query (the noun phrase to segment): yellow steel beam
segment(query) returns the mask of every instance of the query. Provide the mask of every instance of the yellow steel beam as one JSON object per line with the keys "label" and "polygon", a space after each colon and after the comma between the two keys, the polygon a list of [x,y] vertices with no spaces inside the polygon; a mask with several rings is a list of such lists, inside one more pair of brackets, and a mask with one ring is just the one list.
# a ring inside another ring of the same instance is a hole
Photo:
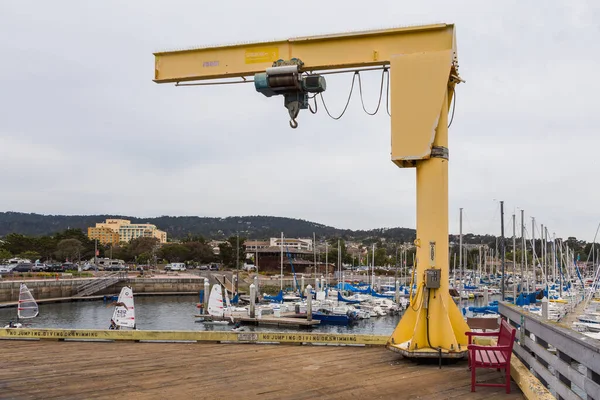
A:
{"label": "yellow steel beam", "polygon": [[252,343],[315,343],[345,345],[385,345],[388,336],[377,335],[332,334],[314,333],[239,332],[221,331],[164,331],[142,330],[96,330],[74,329],[47,329],[14,328],[10,329],[0,329],[0,339],[18,339],[91,340],[128,341],[178,341]]}
{"label": "yellow steel beam", "polygon": [[154,53],[155,57],[155,70],[154,81],[158,83],[177,82],[247,76],[263,71],[279,59],[300,58],[305,64],[304,69],[310,71],[344,68],[350,68],[389,64],[394,55],[447,50],[455,50],[454,25],[442,24],[431,25],[318,36],[292,38],[286,40],[172,51]]}

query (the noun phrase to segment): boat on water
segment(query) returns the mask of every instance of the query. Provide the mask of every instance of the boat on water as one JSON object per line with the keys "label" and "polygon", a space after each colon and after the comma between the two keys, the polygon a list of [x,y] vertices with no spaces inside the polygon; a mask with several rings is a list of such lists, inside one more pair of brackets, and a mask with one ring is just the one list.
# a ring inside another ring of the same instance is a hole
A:
{"label": "boat on water", "polygon": [[207,309],[207,313],[212,318],[201,321],[206,325],[225,325],[229,324],[229,320],[225,320],[225,314],[224,310],[222,288],[220,284],[215,284],[212,288],[210,293],[209,298]]}
{"label": "boat on water", "polygon": [[37,304],[33,296],[30,291],[24,283],[21,283],[20,286],[19,297],[17,311],[17,322],[11,321],[4,328],[21,328],[24,326],[18,321],[25,319],[30,319],[36,317],[39,313],[39,309]]}
{"label": "boat on water", "polygon": [[109,329],[114,330],[135,330],[136,328],[135,313],[133,291],[131,287],[126,286],[122,288],[116,303],[112,318],[110,324]]}

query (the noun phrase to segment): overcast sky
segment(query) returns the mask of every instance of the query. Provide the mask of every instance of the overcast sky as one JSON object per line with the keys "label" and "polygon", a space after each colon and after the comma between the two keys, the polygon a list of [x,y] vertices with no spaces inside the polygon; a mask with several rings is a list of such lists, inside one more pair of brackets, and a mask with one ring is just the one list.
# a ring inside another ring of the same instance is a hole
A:
{"label": "overcast sky", "polygon": [[[212,216],[269,215],[301,218],[341,228],[415,227],[415,169],[398,169],[390,160],[390,122],[386,112],[371,118],[363,112],[356,96],[344,118],[335,122],[324,113],[300,113],[298,130],[290,129],[281,97],[267,99],[248,85],[185,88],[152,83],[155,51],[200,46],[439,22],[456,23],[460,73],[467,83],[458,86],[455,118],[450,131],[450,231],[458,232],[458,207],[464,207],[464,231],[499,234],[499,200],[505,200],[507,232],[512,234],[511,214],[524,208],[529,224],[531,215],[559,236],[573,235],[591,241],[599,221],[600,192],[598,178],[600,63],[600,2],[593,0],[547,1],[311,1],[289,4],[271,1],[59,1],[0,1],[0,210],[51,214],[118,214],[135,216],[184,215]],[[328,79],[326,98],[333,113],[342,109],[350,86],[351,74]],[[366,107],[374,107],[378,92],[378,73],[364,74]]]}

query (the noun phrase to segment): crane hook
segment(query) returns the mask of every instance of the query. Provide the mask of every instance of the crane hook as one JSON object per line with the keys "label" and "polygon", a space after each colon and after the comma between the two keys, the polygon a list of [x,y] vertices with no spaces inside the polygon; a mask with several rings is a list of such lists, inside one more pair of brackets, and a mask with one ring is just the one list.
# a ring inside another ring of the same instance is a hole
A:
{"label": "crane hook", "polygon": [[295,119],[291,119],[289,122],[289,123],[291,127],[291,128],[296,129],[298,126],[298,124],[296,120]]}

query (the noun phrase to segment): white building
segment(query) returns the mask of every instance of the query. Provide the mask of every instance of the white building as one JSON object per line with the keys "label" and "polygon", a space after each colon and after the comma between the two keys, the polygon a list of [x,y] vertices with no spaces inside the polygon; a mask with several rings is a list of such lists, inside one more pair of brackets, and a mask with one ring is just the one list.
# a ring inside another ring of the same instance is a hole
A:
{"label": "white building", "polygon": [[281,238],[270,238],[269,243],[269,248],[274,246],[281,247],[283,243],[283,248],[291,248],[301,250],[307,250],[311,251],[313,248],[313,244],[312,239],[292,238],[285,238],[284,236],[282,244]]}

